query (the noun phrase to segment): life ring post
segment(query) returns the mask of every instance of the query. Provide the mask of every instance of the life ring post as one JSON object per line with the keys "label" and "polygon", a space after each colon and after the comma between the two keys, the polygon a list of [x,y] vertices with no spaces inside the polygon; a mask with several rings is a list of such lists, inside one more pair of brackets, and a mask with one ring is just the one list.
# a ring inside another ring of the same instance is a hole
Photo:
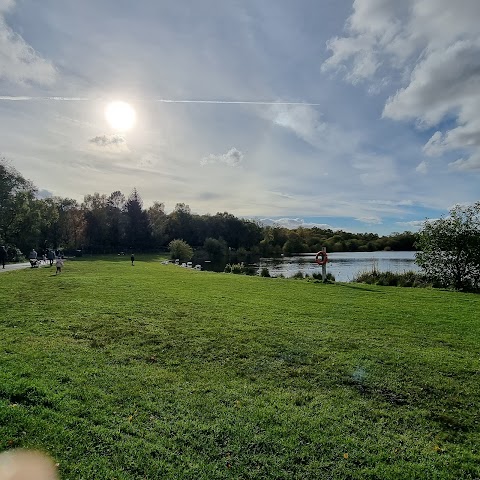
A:
{"label": "life ring post", "polygon": [[327,254],[326,251],[326,247],[322,247],[322,253],[323,251],[325,261],[322,266],[322,281],[325,282],[326,282],[326,264],[328,260]]}
{"label": "life ring post", "polygon": [[326,265],[328,261],[328,255],[327,257],[326,247],[322,247],[322,250],[317,253],[316,256],[315,260],[317,264],[322,266],[322,279],[324,283],[326,280]]}

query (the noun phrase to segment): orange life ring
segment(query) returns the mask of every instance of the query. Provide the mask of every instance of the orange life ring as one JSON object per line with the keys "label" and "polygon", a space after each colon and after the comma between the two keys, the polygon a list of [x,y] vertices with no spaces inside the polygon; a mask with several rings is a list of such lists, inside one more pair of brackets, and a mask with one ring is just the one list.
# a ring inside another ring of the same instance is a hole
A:
{"label": "orange life ring", "polygon": [[[318,265],[324,265],[328,262],[328,258],[327,253],[323,251],[319,251],[316,255],[316,256],[315,260]],[[320,257],[322,258],[319,258]]]}

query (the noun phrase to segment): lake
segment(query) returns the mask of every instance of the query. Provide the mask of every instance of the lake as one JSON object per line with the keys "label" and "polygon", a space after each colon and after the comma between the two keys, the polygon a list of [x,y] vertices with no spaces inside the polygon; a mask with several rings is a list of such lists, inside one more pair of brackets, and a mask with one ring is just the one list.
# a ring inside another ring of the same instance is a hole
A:
{"label": "lake", "polygon": [[[374,267],[379,271],[389,271],[402,273],[405,271],[420,271],[420,268],[414,263],[415,257],[415,252],[405,251],[400,252],[396,251],[381,251],[377,252],[340,252],[328,254],[327,272],[332,273],[335,277],[336,281],[345,282],[352,281],[354,277],[360,273],[367,271],[371,271]],[[272,276],[277,276],[282,274],[286,277],[290,277],[299,271],[305,274],[321,273],[322,267],[316,264],[315,259],[316,253],[311,253],[292,257],[270,258],[261,258],[259,264],[260,268],[264,267],[268,268]]]}

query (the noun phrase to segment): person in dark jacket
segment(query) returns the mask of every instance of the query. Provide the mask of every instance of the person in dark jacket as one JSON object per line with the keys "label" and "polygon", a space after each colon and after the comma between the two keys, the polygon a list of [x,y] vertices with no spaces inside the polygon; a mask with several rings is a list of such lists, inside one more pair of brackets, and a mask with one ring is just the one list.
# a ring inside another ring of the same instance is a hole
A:
{"label": "person in dark jacket", "polygon": [[5,269],[5,264],[7,260],[8,255],[5,246],[1,246],[0,249],[0,261],[2,265],[2,268]]}
{"label": "person in dark jacket", "polygon": [[134,263],[135,257],[133,252],[131,255],[131,263],[133,267],[134,265]]}

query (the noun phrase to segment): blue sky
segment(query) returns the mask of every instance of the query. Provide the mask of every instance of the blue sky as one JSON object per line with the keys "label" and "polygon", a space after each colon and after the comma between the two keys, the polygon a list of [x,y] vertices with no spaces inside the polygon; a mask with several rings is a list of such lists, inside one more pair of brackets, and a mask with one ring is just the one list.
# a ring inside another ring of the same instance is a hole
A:
{"label": "blue sky", "polygon": [[[425,217],[437,218],[455,204],[479,200],[480,156],[480,4],[477,0],[322,0],[265,0],[141,1],[0,0],[0,103],[1,153],[45,194],[68,196],[81,201],[86,193],[139,190],[146,205],[162,200],[169,211],[178,202],[188,203],[196,213],[228,212],[291,226],[312,225],[382,233],[416,229]],[[136,111],[136,124],[127,131],[117,131],[105,120],[104,109],[113,100],[128,102]],[[194,100],[224,101],[241,103],[198,103]],[[179,100],[183,103],[166,103],[161,100]]]}

